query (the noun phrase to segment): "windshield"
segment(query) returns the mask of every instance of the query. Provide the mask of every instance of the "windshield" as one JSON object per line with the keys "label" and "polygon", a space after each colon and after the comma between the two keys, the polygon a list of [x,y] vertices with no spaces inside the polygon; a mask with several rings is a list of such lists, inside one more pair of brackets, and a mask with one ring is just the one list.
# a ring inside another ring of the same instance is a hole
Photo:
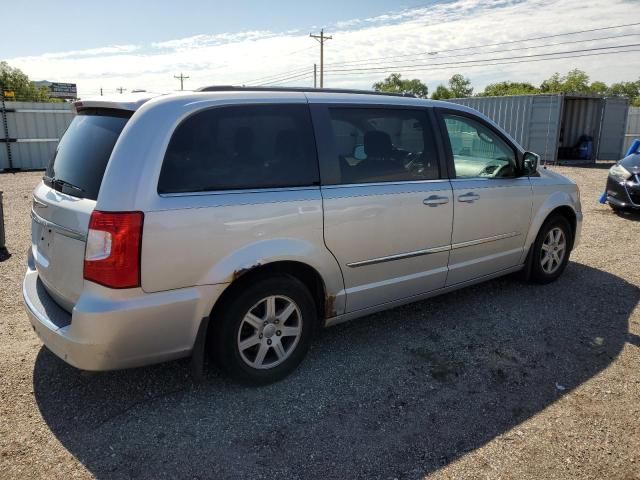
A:
{"label": "windshield", "polygon": [[73,120],[58,145],[56,151],[47,168],[44,179],[45,184],[57,190],[76,197],[96,200],[105,170],[113,148],[131,113],[117,110],[94,109],[80,112]]}

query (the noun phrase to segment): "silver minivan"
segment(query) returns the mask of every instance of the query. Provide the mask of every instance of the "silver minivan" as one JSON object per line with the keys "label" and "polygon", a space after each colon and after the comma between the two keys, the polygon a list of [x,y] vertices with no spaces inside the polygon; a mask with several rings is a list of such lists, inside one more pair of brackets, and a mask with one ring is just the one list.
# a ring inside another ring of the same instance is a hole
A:
{"label": "silver minivan", "polygon": [[497,125],[473,109],[449,103],[354,91],[209,87],[197,92],[155,96],[141,94],[76,102],[74,118],[33,195],[32,240],[23,290],[26,308],[35,331],[50,350],[70,364],[89,371],[132,367],[189,356],[200,366],[206,352],[232,377],[249,383],[267,383],[284,377],[300,363],[318,329],[517,271],[535,283],[551,282],[560,276],[580,235],[582,217],[578,187],[567,178],[539,166],[537,154],[526,152]]}

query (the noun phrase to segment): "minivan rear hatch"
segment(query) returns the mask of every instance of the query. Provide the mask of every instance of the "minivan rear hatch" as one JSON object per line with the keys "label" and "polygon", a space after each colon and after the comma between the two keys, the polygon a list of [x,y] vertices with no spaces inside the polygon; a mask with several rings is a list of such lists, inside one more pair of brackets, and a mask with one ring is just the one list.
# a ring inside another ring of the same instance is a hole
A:
{"label": "minivan rear hatch", "polygon": [[116,141],[133,112],[126,110],[103,108],[78,108],[77,113],[61,140],[43,178],[43,182],[34,191],[32,214],[32,250],[34,262],[40,279],[55,301],[70,312],[80,296],[83,284],[83,265],[87,232],[91,214],[95,208],[102,179]]}

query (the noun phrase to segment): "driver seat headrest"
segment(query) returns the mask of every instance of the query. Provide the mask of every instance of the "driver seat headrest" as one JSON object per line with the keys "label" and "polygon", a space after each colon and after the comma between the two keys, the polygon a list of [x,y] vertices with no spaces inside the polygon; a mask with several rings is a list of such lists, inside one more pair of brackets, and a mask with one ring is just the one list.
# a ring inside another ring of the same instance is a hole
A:
{"label": "driver seat headrest", "polygon": [[391,156],[393,150],[390,136],[384,132],[375,130],[366,132],[364,136],[364,148],[365,154],[369,157],[376,157],[381,158]]}

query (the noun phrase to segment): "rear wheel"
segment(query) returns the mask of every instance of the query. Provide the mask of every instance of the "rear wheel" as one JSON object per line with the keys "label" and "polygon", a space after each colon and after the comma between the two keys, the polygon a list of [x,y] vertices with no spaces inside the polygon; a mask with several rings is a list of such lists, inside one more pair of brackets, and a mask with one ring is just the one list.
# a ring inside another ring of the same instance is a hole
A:
{"label": "rear wheel", "polygon": [[223,369],[232,377],[245,383],[258,384],[266,384],[282,379],[298,366],[308,351],[316,317],[316,311],[312,297],[305,285],[294,277],[285,275],[258,279],[229,299],[221,309],[221,317],[213,319],[215,332],[209,338],[209,350],[215,357]]}
{"label": "rear wheel", "polygon": [[558,215],[554,215],[547,220],[543,225],[533,246],[531,270],[531,281],[538,283],[548,283],[557,279],[564,271],[568,262],[573,241],[572,230],[568,221],[565,217]]}

